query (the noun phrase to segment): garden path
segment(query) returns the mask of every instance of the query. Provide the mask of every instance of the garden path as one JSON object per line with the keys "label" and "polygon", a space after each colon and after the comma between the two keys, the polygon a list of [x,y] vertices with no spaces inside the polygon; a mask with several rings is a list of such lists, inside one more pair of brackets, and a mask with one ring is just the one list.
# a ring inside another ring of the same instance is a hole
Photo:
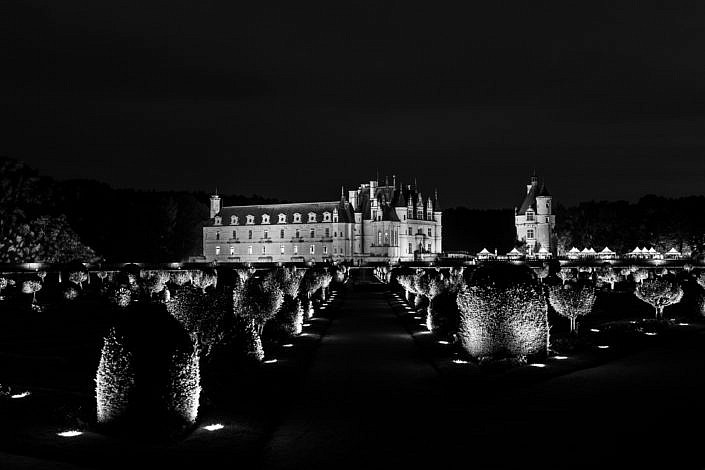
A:
{"label": "garden path", "polygon": [[439,399],[438,375],[433,367],[422,358],[413,340],[391,309],[386,299],[385,286],[364,283],[353,286],[355,292],[347,296],[322,342],[303,389],[299,391],[286,391],[282,395],[298,401],[272,436],[265,453],[265,468],[338,468],[362,464],[373,459],[377,463],[398,463],[401,457],[408,461],[421,460],[426,452],[426,435],[441,418],[427,405]]}

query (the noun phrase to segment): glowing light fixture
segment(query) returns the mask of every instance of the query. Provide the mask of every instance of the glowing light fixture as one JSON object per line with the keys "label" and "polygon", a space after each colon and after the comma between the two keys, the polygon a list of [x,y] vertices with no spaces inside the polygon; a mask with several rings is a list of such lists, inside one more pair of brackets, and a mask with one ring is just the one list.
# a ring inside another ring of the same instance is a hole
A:
{"label": "glowing light fixture", "polygon": [[277,359],[271,359],[263,361],[263,363],[268,364],[276,363],[277,361]]}
{"label": "glowing light fixture", "polygon": [[225,427],[221,424],[213,424],[211,425],[203,426],[203,430],[204,429],[211,432],[223,429]]}
{"label": "glowing light fixture", "polygon": [[439,340],[438,343],[441,344],[446,345],[451,344],[448,341],[444,340]]}
{"label": "glowing light fixture", "polygon": [[294,345],[290,343],[286,343],[288,344],[283,344],[282,347],[289,348],[293,347]]}
{"label": "glowing light fixture", "polygon": [[601,349],[607,349],[611,346],[605,345],[598,345],[598,348]]}
{"label": "glowing light fixture", "polygon": [[590,331],[595,333],[600,332],[600,330],[595,328],[591,328],[593,329],[590,329]]}
{"label": "glowing light fixture", "polygon": [[678,326],[689,326],[689,323],[681,322],[682,323],[678,323]]}
{"label": "glowing light fixture", "polygon": [[74,430],[68,430],[70,431],[66,431],[58,433],[57,434],[58,436],[63,437],[75,437],[83,434],[82,432]]}
{"label": "glowing light fixture", "polygon": [[311,323],[304,323],[303,326],[306,327],[311,326]]}
{"label": "glowing light fixture", "polygon": [[566,356],[554,356],[554,359],[559,360],[565,360],[569,358]]}
{"label": "glowing light fixture", "polygon": [[546,364],[540,363],[531,363],[533,364],[528,364],[532,367],[541,368],[545,368],[546,366]]}
{"label": "glowing light fixture", "polygon": [[458,364],[467,364],[468,362],[468,361],[461,359],[453,359],[453,363]]}
{"label": "glowing light fixture", "polygon": [[655,336],[658,334],[655,332],[645,332],[645,335],[650,336]]}
{"label": "glowing light fixture", "polygon": [[27,391],[21,393],[12,395],[11,396],[10,398],[15,399],[19,399],[24,398],[31,395],[31,392]]}

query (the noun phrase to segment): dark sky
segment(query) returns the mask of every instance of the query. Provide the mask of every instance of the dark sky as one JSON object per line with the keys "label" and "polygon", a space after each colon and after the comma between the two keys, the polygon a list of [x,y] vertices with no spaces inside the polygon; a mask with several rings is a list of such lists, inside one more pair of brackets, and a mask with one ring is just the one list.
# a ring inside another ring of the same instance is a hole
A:
{"label": "dark sky", "polygon": [[0,103],[7,123],[2,126],[0,154],[18,158],[57,178],[95,178],[119,187],[210,190],[217,186],[225,193],[254,193],[290,200],[337,199],[340,185],[350,188],[379,174],[396,174],[407,181],[416,177],[423,192],[438,187],[442,205],[486,208],[515,206],[532,168],[545,178],[556,199],[567,204],[590,199],[634,199],[648,192],[671,196],[705,193],[705,5],[702,1],[512,2],[463,2],[461,6],[436,2],[336,1],[316,2],[140,0],[136,1],[14,0],[0,6]]}

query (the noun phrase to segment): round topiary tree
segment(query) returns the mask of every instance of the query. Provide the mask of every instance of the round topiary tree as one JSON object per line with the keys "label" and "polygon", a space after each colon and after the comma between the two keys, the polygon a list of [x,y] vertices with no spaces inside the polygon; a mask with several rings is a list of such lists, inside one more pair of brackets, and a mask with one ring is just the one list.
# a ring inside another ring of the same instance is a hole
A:
{"label": "round topiary tree", "polygon": [[556,274],[556,275],[562,282],[562,284],[564,284],[568,281],[574,279],[575,277],[573,270],[569,268],[561,268]]}
{"label": "round topiary tree", "polygon": [[69,281],[79,286],[80,289],[83,289],[83,283],[88,280],[88,275],[86,271],[73,271],[69,273]]}
{"label": "round topiary tree", "polygon": [[285,335],[290,336],[298,335],[302,332],[304,319],[304,314],[301,301],[297,298],[303,276],[303,271],[295,269],[279,268],[269,274],[269,282],[273,283],[283,294],[283,299],[281,307],[276,315],[277,322]]}
{"label": "round topiary tree", "polygon": [[117,306],[121,308],[125,308],[129,306],[132,300],[132,291],[126,287],[120,285],[114,292],[112,297],[113,303]]}
{"label": "round topiary tree", "polygon": [[191,282],[192,286],[202,289],[205,292],[206,289],[211,286],[214,288],[217,286],[217,276],[215,271],[202,271],[198,270],[191,273]]}
{"label": "round topiary tree", "polygon": [[544,264],[541,268],[535,268],[534,271],[540,283],[544,283],[542,281],[548,277],[550,272],[550,268],[548,264]]}
{"label": "round topiary tree", "polygon": [[615,283],[619,281],[619,275],[610,267],[606,267],[601,269],[597,273],[597,278],[602,282],[610,284],[611,290],[614,290]]}
{"label": "round topiary tree", "polygon": [[656,319],[662,319],[665,307],[678,303],[683,298],[683,289],[678,285],[670,282],[664,279],[649,279],[644,281],[636,287],[635,294],[638,298],[654,307]]}
{"label": "round topiary tree", "polygon": [[241,319],[245,341],[244,345],[248,356],[262,359],[257,351],[261,346],[261,336],[265,323],[272,318],[281,307],[283,300],[283,294],[276,284],[269,279],[250,278],[243,284],[233,289],[233,310],[235,317]]}
{"label": "round topiary tree", "polygon": [[22,285],[22,293],[27,294],[32,294],[32,305],[36,304],[36,293],[40,291],[42,287],[41,282],[36,280],[25,280]]}
{"label": "round topiary tree", "polygon": [[632,275],[634,282],[639,284],[643,284],[643,282],[649,278],[649,274],[648,270],[641,268],[643,269],[638,269],[635,271],[633,271]]}
{"label": "round topiary tree", "polygon": [[134,304],[116,325],[110,331],[104,342],[96,378],[97,419],[99,423],[110,428],[135,433],[148,429],[150,433],[174,432],[194,423],[197,416],[201,391],[198,353],[186,332],[161,304]]}
{"label": "round topiary tree", "polygon": [[315,293],[322,287],[323,279],[323,272],[313,269],[309,269],[304,273],[300,288],[306,297],[306,304],[305,309],[307,318],[311,318],[314,313],[313,301],[312,299]]}
{"label": "round topiary tree", "polygon": [[183,286],[191,281],[191,272],[184,270],[178,270],[180,271],[173,272],[170,277],[171,281],[178,286]]}
{"label": "round topiary tree", "polygon": [[587,284],[580,285],[574,284],[559,286],[553,286],[549,288],[549,300],[551,305],[558,314],[567,318],[570,320],[570,332],[578,334],[577,321],[578,317],[588,315],[592,311],[596,298],[595,288]]}
{"label": "round topiary tree", "polygon": [[407,302],[410,302],[410,298],[411,294],[416,294],[415,287],[415,276],[412,274],[399,274],[397,277],[397,281],[402,288],[404,289],[405,293],[405,298]]}

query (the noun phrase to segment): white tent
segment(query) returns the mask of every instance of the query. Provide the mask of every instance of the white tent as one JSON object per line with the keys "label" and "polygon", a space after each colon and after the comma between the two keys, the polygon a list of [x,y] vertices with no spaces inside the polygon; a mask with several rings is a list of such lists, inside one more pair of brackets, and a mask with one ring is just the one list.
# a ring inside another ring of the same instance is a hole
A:
{"label": "white tent", "polygon": [[679,256],[682,254],[674,248],[671,248],[666,254],[670,255],[674,255]]}
{"label": "white tent", "polygon": [[599,254],[602,255],[612,255],[617,254],[608,247],[606,247],[601,250]]}
{"label": "white tent", "polygon": [[572,247],[570,251],[567,253],[572,254],[578,254],[581,252],[576,247]]}
{"label": "white tent", "polygon": [[518,251],[516,247],[506,254],[509,256],[522,255],[522,253]]}
{"label": "white tent", "polygon": [[487,256],[492,254],[485,248],[484,248],[477,254],[479,255],[483,255]]}
{"label": "white tent", "polygon": [[649,254],[658,254],[658,253],[652,246],[648,251]]}
{"label": "white tent", "polygon": [[547,254],[550,252],[543,246],[542,245],[538,252],[540,254]]}

